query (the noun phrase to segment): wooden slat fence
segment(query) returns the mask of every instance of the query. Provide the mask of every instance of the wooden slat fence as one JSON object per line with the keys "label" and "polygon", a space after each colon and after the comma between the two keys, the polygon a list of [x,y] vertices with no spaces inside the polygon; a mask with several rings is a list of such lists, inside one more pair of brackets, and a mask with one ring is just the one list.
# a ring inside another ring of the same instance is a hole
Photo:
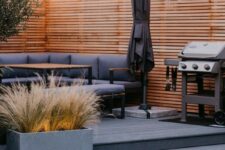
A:
{"label": "wooden slat fence", "polygon": [[[31,23],[27,31],[23,33],[18,37],[12,38],[8,44],[1,44],[0,51],[17,51],[17,49],[21,51],[39,51],[44,50],[52,52],[68,52],[89,53],[102,54],[100,53],[122,54],[126,54],[132,23],[132,16],[130,0],[46,0],[43,11],[45,14]],[[180,75],[178,81],[178,88],[177,92],[167,92],[164,90],[165,84],[165,67],[163,63],[165,58],[176,58],[181,49],[190,41],[198,41],[202,40],[217,41],[221,41],[225,40],[225,0],[151,0],[151,29],[156,65],[155,69],[149,74],[148,93],[148,99],[151,104],[157,106],[173,107],[180,110],[181,102],[181,90]],[[189,105],[189,111],[194,112],[197,108],[193,105]]]}

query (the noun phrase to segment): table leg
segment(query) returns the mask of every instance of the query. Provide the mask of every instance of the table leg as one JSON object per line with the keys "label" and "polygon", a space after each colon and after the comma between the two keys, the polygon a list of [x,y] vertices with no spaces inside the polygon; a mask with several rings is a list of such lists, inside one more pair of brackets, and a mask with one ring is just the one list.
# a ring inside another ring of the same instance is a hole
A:
{"label": "table leg", "polygon": [[126,98],[125,93],[122,97],[121,102],[121,119],[124,119],[125,117],[125,104]]}
{"label": "table leg", "polygon": [[88,84],[91,85],[92,83],[92,67],[89,67],[88,70]]}
{"label": "table leg", "polygon": [[184,73],[183,71],[182,76],[182,109],[181,118],[181,122],[186,122],[187,116],[187,104],[186,100],[187,90],[187,73]]}
{"label": "table leg", "polygon": [[49,70],[45,69],[43,71],[43,77],[44,81],[46,84],[47,86],[49,84],[48,77],[48,71]]}

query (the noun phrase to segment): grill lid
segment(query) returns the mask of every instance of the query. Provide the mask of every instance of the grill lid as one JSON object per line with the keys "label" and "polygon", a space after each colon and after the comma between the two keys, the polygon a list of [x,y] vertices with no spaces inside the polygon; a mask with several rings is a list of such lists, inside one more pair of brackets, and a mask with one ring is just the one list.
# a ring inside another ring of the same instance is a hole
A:
{"label": "grill lid", "polygon": [[184,48],[179,56],[182,58],[187,58],[204,59],[225,59],[225,42],[206,42],[201,41],[197,42],[191,42]]}

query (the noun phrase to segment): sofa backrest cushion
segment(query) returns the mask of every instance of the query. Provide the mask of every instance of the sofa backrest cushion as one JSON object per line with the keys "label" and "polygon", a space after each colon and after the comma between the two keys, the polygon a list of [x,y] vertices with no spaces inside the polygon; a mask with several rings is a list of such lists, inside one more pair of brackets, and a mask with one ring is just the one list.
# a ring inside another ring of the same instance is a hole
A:
{"label": "sofa backrest cushion", "polygon": [[[28,63],[31,64],[45,63],[49,63],[49,54],[47,53],[28,53]],[[38,74],[42,76],[43,74],[43,70],[37,70],[33,69],[35,70],[27,70],[30,77],[31,76],[36,76]]]}
{"label": "sofa backrest cushion", "polygon": [[[104,80],[109,80],[109,69],[112,68],[128,68],[127,60],[127,56],[125,55],[110,55],[106,54],[104,55],[100,55],[99,58],[99,79]],[[134,81],[135,79],[133,75],[128,71],[118,71],[114,72],[114,80],[121,81]]]}
{"label": "sofa backrest cushion", "polygon": [[[49,63],[62,64],[70,64],[71,60],[71,55],[68,53],[49,53]],[[57,71],[55,71],[55,74],[58,76],[70,76],[70,72],[69,69],[61,69]]]}
{"label": "sofa backrest cushion", "polygon": [[[97,55],[83,54],[72,54],[71,57],[71,64],[84,65],[92,65],[92,77],[93,79],[97,79],[98,77],[98,57]],[[71,77],[76,77],[87,78],[88,76],[88,70],[86,69],[73,69],[70,71]]]}
{"label": "sofa backrest cushion", "polygon": [[[27,64],[28,62],[28,55],[24,53],[6,53],[8,54],[4,53],[6,54],[0,54],[0,64]],[[26,77],[27,75],[27,71],[24,69],[16,69],[8,68],[4,68],[3,71],[3,78],[7,78],[22,77]]]}
{"label": "sofa backrest cushion", "polygon": [[45,63],[49,63],[49,54],[47,53],[29,53],[28,56],[28,63],[30,64]]}

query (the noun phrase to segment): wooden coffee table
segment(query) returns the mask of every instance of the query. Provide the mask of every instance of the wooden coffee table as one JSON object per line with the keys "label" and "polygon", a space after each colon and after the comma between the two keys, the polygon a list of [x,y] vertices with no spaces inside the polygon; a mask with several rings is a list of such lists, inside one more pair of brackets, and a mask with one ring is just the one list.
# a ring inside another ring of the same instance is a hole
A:
{"label": "wooden coffee table", "polygon": [[6,68],[23,69],[40,70],[43,72],[46,83],[48,80],[48,76],[47,78],[48,73],[50,73],[55,70],[70,69],[88,69],[88,84],[92,84],[92,66],[90,65],[81,65],[65,64],[61,64],[45,63],[36,64],[8,64],[0,65],[0,68]]}

